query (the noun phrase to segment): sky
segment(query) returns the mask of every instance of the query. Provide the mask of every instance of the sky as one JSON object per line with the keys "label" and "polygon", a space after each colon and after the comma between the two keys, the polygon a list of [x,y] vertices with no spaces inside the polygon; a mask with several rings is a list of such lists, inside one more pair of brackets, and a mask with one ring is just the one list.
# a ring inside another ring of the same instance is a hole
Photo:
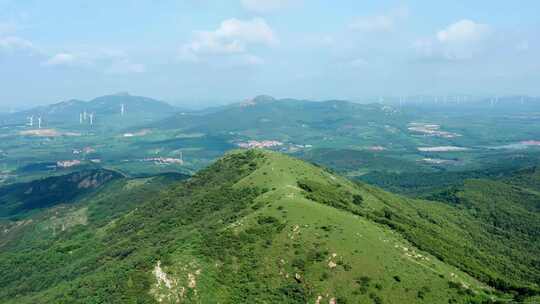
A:
{"label": "sky", "polygon": [[469,94],[475,95],[512,94],[540,95],[540,2],[536,0],[509,1],[505,0],[399,1],[315,0],[83,0],[0,0],[0,107],[45,104],[76,98],[86,100],[111,93],[126,92],[192,106],[211,105],[240,100],[260,94],[291,98],[356,100],[376,96]]}

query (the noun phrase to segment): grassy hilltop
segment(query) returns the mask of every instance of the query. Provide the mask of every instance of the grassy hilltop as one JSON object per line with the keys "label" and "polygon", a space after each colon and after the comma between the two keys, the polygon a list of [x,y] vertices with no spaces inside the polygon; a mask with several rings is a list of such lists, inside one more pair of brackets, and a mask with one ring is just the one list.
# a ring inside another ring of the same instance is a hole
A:
{"label": "grassy hilltop", "polygon": [[[462,210],[446,203],[406,199],[363,184],[354,183],[327,170],[281,154],[263,151],[243,151],[228,154],[187,181],[178,183],[170,189],[150,195],[117,212],[115,218],[97,217],[42,242],[37,242],[22,249],[14,246],[0,250],[0,302],[11,303],[339,303],[488,303],[508,300],[513,297],[524,299],[537,293],[538,271],[527,266],[535,263],[535,246],[523,247],[532,251],[529,258],[510,251],[501,238],[484,224]],[[100,200],[102,206],[110,205],[116,199],[124,200],[129,197],[106,196]]]}

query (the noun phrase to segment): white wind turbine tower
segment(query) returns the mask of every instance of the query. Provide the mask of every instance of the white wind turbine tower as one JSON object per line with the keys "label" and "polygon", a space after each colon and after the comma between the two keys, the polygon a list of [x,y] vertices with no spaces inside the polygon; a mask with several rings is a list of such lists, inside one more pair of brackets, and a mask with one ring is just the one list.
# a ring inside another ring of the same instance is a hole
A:
{"label": "white wind turbine tower", "polygon": [[81,125],[83,122],[83,114],[81,113],[79,113],[79,119]]}
{"label": "white wind turbine tower", "polygon": [[42,119],[40,115],[38,118],[38,129],[41,129]]}
{"label": "white wind turbine tower", "polygon": [[94,117],[94,113],[90,113],[89,116],[90,121],[90,125],[93,125]]}
{"label": "white wind turbine tower", "polygon": [[125,104],[121,104],[121,116],[124,116],[125,114]]}

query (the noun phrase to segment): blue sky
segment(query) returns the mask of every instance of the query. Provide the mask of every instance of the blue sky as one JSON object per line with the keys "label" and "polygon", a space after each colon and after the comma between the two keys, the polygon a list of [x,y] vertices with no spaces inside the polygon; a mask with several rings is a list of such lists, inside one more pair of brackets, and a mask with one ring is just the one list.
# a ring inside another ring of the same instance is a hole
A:
{"label": "blue sky", "polygon": [[257,94],[268,94],[280,97],[323,99],[337,98],[354,100],[379,95],[389,96],[421,94],[519,94],[540,95],[540,17],[540,1],[461,0],[443,1],[273,0],[152,0],[78,1],[0,0],[0,106],[15,106],[49,103],[73,98],[88,99],[101,95],[123,91],[191,105],[214,104],[244,99]]}

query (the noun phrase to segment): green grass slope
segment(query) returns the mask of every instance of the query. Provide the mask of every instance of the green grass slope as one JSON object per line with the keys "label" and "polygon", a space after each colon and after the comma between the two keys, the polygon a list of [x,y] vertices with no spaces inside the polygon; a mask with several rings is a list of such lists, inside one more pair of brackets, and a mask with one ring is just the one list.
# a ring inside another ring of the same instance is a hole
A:
{"label": "green grass slope", "polygon": [[[442,203],[427,203],[418,210],[414,203],[370,187],[356,184],[320,168],[280,154],[260,151],[248,151],[229,154],[195,176],[169,190],[143,198],[147,202],[125,211],[122,216],[111,218],[104,216],[59,233],[49,242],[32,244],[23,249],[4,250],[0,252],[0,302],[5,303],[489,303],[501,296],[488,287],[456,267],[439,259],[440,253],[418,234],[430,241],[442,239],[439,244],[445,245],[444,229],[432,221],[443,220],[452,207]],[[438,215],[433,219],[423,217],[405,233],[389,208],[396,208],[412,219],[421,213],[421,208],[430,208]],[[452,237],[464,237],[463,231],[453,226]],[[106,210],[97,208],[99,215],[107,214]],[[129,200],[137,197],[127,196],[116,199]],[[423,251],[413,243],[424,245]],[[104,208],[111,204],[95,204]],[[444,248],[452,251],[450,244]]]}

